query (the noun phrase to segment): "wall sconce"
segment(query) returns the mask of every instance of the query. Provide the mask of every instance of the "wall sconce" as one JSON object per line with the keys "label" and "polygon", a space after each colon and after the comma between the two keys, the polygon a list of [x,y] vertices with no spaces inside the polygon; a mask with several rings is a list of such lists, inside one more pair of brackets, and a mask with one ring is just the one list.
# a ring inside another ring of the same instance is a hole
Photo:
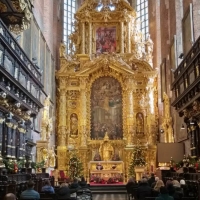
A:
{"label": "wall sconce", "polygon": [[184,130],[185,129],[184,124],[182,124],[181,129],[182,130]]}

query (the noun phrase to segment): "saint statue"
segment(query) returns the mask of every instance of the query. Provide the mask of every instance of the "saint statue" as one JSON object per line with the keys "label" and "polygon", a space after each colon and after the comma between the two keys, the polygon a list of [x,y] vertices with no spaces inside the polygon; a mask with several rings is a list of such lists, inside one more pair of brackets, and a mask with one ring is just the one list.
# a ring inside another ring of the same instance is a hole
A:
{"label": "saint statue", "polygon": [[44,162],[45,167],[49,166],[48,165],[48,160],[49,156],[48,151],[46,148],[43,148],[41,151],[42,159]]}
{"label": "saint statue", "polygon": [[70,135],[73,136],[78,136],[78,119],[77,114],[73,113],[72,115],[71,113],[70,120]]}
{"label": "saint statue", "polygon": [[52,118],[49,118],[49,113],[50,103],[51,105],[50,101],[50,97],[48,96],[47,96],[44,102],[44,107],[42,119],[41,135],[41,140],[44,141],[49,139],[51,131],[52,131],[53,121],[52,123]]}
{"label": "saint statue", "polygon": [[56,163],[56,156],[53,146],[49,151],[49,166],[51,167],[55,167]]}
{"label": "saint statue", "polygon": [[65,57],[66,51],[66,46],[64,42],[61,42],[59,49],[60,58],[61,57]]}
{"label": "saint statue", "polygon": [[99,153],[100,152],[96,152],[96,153],[94,157],[94,161],[101,161],[101,157]]}
{"label": "saint statue", "polygon": [[114,150],[111,144],[110,143],[109,137],[107,131],[105,134],[104,141],[101,146],[100,149],[101,154],[104,161],[106,161],[111,160],[111,159],[113,155]]}
{"label": "saint statue", "polygon": [[136,130],[137,134],[143,134],[144,132],[144,123],[143,114],[142,113],[138,113],[136,117]]}

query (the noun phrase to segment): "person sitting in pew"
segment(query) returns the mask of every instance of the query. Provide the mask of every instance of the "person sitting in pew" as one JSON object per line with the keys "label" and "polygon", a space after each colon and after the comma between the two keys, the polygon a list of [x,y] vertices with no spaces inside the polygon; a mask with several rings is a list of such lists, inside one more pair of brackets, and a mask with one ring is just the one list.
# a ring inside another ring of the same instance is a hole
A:
{"label": "person sitting in pew", "polygon": [[17,200],[16,196],[12,193],[9,193],[4,196],[4,200]]}
{"label": "person sitting in pew", "polygon": [[48,193],[55,193],[54,189],[51,185],[51,184],[49,180],[45,180],[45,184],[42,188],[41,192]]}
{"label": "person sitting in pew", "polygon": [[137,190],[137,199],[140,200],[144,200],[146,196],[147,197],[151,197],[152,193],[152,188],[149,186],[146,178],[143,178],[140,182],[140,184]]}
{"label": "person sitting in pew", "polygon": [[79,184],[81,188],[85,188],[89,186],[88,185],[87,182],[86,182],[84,177],[82,175],[81,180],[82,181],[79,181],[78,185]]}
{"label": "person sitting in pew", "polygon": [[160,195],[154,199],[157,200],[174,200],[174,198],[170,196],[169,197],[168,191],[165,186],[161,186],[160,189]]}
{"label": "person sitting in pew", "polygon": [[69,199],[73,200],[77,199],[74,197],[70,197],[71,194],[77,191],[75,190],[77,189],[72,189],[70,190],[68,186],[68,183],[62,183],[56,193],[57,194],[57,198],[58,200],[62,199],[69,200]]}
{"label": "person sitting in pew", "polygon": [[40,198],[40,196],[38,192],[34,190],[34,187],[35,183],[31,180],[29,180],[27,184],[27,188],[28,186],[27,190],[23,191],[20,196],[20,199],[30,199],[39,200]]}

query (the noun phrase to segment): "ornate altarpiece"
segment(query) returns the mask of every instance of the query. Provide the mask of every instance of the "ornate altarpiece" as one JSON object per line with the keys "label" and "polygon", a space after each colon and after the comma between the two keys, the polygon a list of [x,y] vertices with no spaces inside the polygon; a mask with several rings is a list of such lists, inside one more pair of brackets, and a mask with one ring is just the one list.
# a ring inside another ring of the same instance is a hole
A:
{"label": "ornate altarpiece", "polygon": [[[110,11],[108,7],[104,7],[101,11],[96,11],[97,3],[92,0],[86,0],[75,15],[74,32],[69,37],[71,41],[71,55],[65,55],[65,45],[61,43],[60,50],[60,70],[56,72],[57,84],[57,143],[58,169],[62,170],[66,170],[70,155],[72,149],[77,151],[84,165],[84,176],[88,178],[89,174],[88,163],[93,160],[97,151],[105,162],[111,160],[113,155],[117,154],[123,162],[123,173],[125,178],[128,178],[128,169],[131,159],[132,150],[138,139],[140,139],[146,153],[147,171],[156,166],[156,144],[158,129],[157,84],[157,72],[152,69],[152,54],[153,44],[150,38],[144,41],[142,33],[137,29],[138,25],[136,21],[136,13],[126,0],[121,0],[115,3],[115,11]],[[109,149],[110,154],[106,154],[106,149]]]}

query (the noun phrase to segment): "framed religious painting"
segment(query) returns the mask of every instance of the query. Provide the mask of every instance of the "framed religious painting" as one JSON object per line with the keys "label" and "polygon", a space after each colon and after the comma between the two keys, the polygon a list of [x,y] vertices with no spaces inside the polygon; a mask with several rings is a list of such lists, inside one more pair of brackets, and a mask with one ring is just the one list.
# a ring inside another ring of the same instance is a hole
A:
{"label": "framed religious painting", "polygon": [[101,26],[97,27],[96,26],[95,33],[95,38],[96,38],[95,42],[95,46],[96,54],[99,54],[107,52],[108,53],[115,53],[117,50],[117,30],[116,26],[105,26],[107,27]]}
{"label": "framed religious painting", "polygon": [[107,76],[105,77],[101,77],[95,80],[95,81],[92,86],[91,93],[91,139],[95,139],[100,140],[104,139],[105,136],[108,136],[110,140],[115,140],[124,138],[123,137],[123,130],[122,107],[122,91],[121,84],[116,79],[112,77]]}
{"label": "framed religious painting", "polygon": [[163,103],[164,99],[163,96],[164,92],[167,93],[167,89],[166,76],[166,58],[164,58],[160,66],[160,74],[161,88],[161,100]]}

